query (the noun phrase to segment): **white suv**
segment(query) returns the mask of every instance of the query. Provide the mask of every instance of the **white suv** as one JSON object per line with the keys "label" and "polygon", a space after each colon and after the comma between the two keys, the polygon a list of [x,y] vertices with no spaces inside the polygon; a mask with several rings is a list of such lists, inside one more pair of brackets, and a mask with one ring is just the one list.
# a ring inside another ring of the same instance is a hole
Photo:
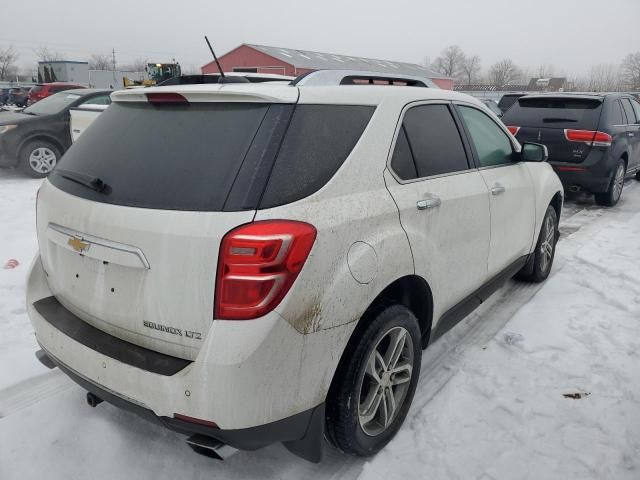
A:
{"label": "white suv", "polygon": [[421,351],[479,305],[511,275],[539,282],[547,278],[553,260],[563,199],[562,184],[547,163],[545,146],[519,143],[481,102],[463,94],[431,88],[416,79],[344,72],[316,72],[286,85],[231,84],[163,87],[115,92],[112,104],[67,153],[40,189],[37,204],[37,228],[40,251],[28,279],[28,308],[45,364],[58,366],[89,391],[88,402],[94,406],[103,399],[191,435],[187,442],[198,452],[219,455],[223,445],[252,450],[279,441],[304,459],[320,461],[325,436],[341,451],[365,456],[379,451],[399,429],[409,409],[420,373]]}

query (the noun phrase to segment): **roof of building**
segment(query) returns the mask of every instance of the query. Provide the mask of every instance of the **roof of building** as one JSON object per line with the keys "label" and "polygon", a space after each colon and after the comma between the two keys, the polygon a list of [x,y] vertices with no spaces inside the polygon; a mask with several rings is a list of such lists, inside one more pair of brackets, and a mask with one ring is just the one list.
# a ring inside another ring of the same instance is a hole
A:
{"label": "roof of building", "polygon": [[301,69],[320,69],[359,70],[401,74],[418,76],[430,78],[447,79],[447,76],[436,72],[418,64],[347,55],[343,55],[330,53],[254,44],[243,44]]}
{"label": "roof of building", "polygon": [[86,61],[76,61],[58,60],[54,60],[52,61],[39,61],[38,64],[43,64],[47,65],[52,64],[88,64],[88,62]]}

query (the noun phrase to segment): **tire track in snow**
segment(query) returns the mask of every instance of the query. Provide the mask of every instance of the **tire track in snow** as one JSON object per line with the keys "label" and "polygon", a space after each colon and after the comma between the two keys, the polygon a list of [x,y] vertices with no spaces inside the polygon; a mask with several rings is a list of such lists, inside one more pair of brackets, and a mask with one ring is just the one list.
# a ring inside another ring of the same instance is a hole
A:
{"label": "tire track in snow", "polygon": [[0,391],[0,419],[1,419],[70,388],[75,384],[57,368],[38,376],[26,379],[16,384],[10,386]]}

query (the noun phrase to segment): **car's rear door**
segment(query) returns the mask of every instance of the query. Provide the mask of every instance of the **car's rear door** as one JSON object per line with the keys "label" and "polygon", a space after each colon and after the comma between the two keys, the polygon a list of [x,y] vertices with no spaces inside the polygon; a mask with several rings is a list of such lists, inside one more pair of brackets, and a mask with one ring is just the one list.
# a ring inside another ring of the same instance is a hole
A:
{"label": "car's rear door", "polygon": [[629,146],[628,172],[632,172],[637,171],[640,167],[640,104],[627,97],[622,97],[621,101],[623,109],[626,115],[627,123],[626,133],[628,138]]}
{"label": "car's rear door", "polygon": [[491,238],[488,265],[488,273],[491,278],[529,254],[533,241],[535,221],[535,195],[531,175],[525,163],[515,162],[514,147],[507,133],[488,115],[476,106],[459,103],[457,107],[471,142],[480,173],[490,191],[491,223]]}
{"label": "car's rear door", "polygon": [[387,186],[400,211],[400,220],[408,236],[414,259],[416,273],[429,281],[436,302],[433,316],[437,318],[471,294],[486,281],[490,231],[489,196],[486,186],[478,170],[473,168],[450,104],[437,102],[407,106],[397,130],[388,170],[384,171]]}

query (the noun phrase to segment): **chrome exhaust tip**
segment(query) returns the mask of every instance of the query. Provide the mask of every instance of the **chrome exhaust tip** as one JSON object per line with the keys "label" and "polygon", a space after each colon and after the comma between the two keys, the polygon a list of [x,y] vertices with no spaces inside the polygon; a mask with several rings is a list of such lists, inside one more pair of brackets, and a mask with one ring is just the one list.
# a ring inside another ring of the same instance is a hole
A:
{"label": "chrome exhaust tip", "polygon": [[239,450],[215,439],[202,435],[197,434],[190,437],[185,441],[196,453],[218,460],[224,460],[237,452]]}

